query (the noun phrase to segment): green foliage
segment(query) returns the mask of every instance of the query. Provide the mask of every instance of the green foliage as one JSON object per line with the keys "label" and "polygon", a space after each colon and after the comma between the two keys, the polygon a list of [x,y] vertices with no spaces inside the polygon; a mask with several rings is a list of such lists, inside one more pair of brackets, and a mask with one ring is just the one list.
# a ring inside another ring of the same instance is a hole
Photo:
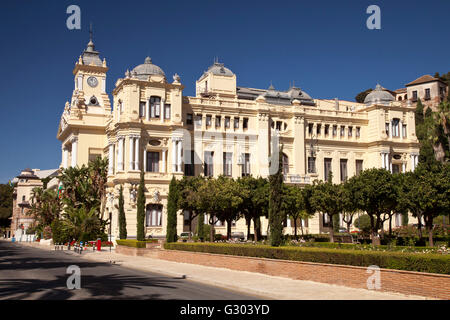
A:
{"label": "green foliage", "polygon": [[204,213],[201,213],[198,217],[197,235],[197,236],[200,240],[204,240],[205,236],[205,226],[204,221],[205,217]]}
{"label": "green foliage", "polygon": [[297,238],[297,230],[298,226],[297,223],[298,219],[308,218],[309,216],[306,210],[304,196],[302,189],[296,186],[287,185],[283,185],[282,207],[288,218],[290,218],[293,220],[294,234],[295,238]]}
{"label": "green foliage", "polygon": [[64,228],[64,226],[60,219],[54,219],[51,225],[52,234],[54,243],[60,244],[68,242],[72,239],[70,234],[68,231],[68,229]]}
{"label": "green foliage", "polygon": [[12,215],[13,195],[14,187],[8,184],[0,184],[0,227],[5,227],[10,225],[10,221],[9,219]]}
{"label": "green foliage", "polygon": [[91,241],[95,240],[103,235],[106,225],[106,221],[101,220],[98,214],[98,207],[89,208],[82,206],[79,208],[67,207],[63,215],[63,219],[60,220],[62,230],[61,231],[64,235],[68,235],[72,239],[80,241]]}
{"label": "green foliage", "polygon": [[355,98],[356,102],[360,103],[364,103],[364,101],[367,95],[372,91],[374,90],[372,89],[368,89],[364,91],[357,94]]}
{"label": "green foliage", "polygon": [[122,239],[127,239],[127,235],[126,218],[124,207],[123,188],[121,184],[119,191],[119,238]]}
{"label": "green foliage", "polygon": [[137,201],[137,240],[140,241],[144,241],[145,239],[145,190],[144,171],[141,171],[140,178],[140,183],[138,188]]}
{"label": "green foliage", "polygon": [[426,254],[395,252],[371,251],[340,249],[295,247],[291,246],[285,247],[273,247],[262,245],[254,245],[211,243],[165,243],[164,248],[170,250],[178,250],[219,254],[288,260],[310,262],[367,267],[371,265],[376,265],[382,268],[413,271],[446,274],[450,274],[450,255],[438,254]]}
{"label": "green foliage", "polygon": [[116,243],[119,245],[137,248],[146,248],[146,244],[149,243],[156,243],[159,241],[156,239],[150,239],[142,241],[131,239],[123,239],[119,240],[116,240]]}
{"label": "green foliage", "polygon": [[169,186],[168,202],[167,207],[167,225],[166,238],[167,242],[177,242],[177,207],[178,195],[177,180],[173,176]]}
{"label": "green foliage", "polygon": [[366,214],[364,214],[355,219],[354,226],[359,229],[364,233],[369,234],[371,230],[371,226],[370,217]]}
{"label": "green foliage", "polygon": [[281,147],[278,156],[278,171],[274,174],[269,176],[269,215],[270,237],[270,242],[272,246],[280,246],[283,241],[283,223],[285,219],[286,215],[282,207],[283,187],[282,159],[282,149]]}

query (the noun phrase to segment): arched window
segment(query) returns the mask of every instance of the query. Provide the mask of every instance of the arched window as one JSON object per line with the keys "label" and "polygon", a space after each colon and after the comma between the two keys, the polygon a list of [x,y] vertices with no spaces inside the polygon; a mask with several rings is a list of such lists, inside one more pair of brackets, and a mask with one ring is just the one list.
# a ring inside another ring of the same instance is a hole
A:
{"label": "arched window", "polygon": [[150,99],[150,117],[153,118],[159,118],[160,116],[160,112],[161,98],[159,97],[152,96]]}
{"label": "arched window", "polygon": [[282,160],[283,174],[286,175],[289,173],[289,162],[288,157],[287,155],[283,153]]}

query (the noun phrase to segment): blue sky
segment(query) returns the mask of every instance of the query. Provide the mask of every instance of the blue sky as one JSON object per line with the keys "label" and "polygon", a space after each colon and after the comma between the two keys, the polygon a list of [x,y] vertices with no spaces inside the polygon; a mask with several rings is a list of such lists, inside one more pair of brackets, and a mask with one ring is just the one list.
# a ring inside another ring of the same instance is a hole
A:
{"label": "blue sky", "polygon": [[[185,86],[184,95],[194,95],[195,81],[216,57],[236,74],[238,85],[267,89],[271,81],[277,90],[287,90],[291,81],[315,98],[336,98],[353,100],[356,94],[380,82],[385,88],[396,89],[424,74],[450,71],[448,20],[450,0],[414,1],[410,0],[306,1],[157,1],[33,1],[0,1],[0,38],[3,44],[0,53],[2,75],[0,79],[0,183],[6,182],[26,167],[46,169],[57,167],[61,160],[60,144],[56,137],[59,120],[65,101],[70,100],[74,82],[72,72],[76,60],[85,48],[89,38],[89,23],[93,22],[95,47],[108,62],[107,91],[111,92],[117,78],[123,77],[125,71],[143,62],[147,55],[164,70],[169,80],[177,72]],[[66,26],[66,9],[72,3],[81,7],[81,30],[69,30]],[[381,7],[381,30],[368,30],[366,9],[371,3]]]}

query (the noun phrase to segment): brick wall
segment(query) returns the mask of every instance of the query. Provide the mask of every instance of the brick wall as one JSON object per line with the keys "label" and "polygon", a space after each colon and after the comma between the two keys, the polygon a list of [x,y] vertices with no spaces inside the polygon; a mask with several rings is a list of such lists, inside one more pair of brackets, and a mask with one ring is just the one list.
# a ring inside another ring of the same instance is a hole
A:
{"label": "brick wall", "polygon": [[[259,258],[224,255],[171,250],[156,250],[128,248],[124,250],[118,245],[118,253],[133,255],[141,255],[171,261],[195,264],[207,266],[225,268],[235,270],[254,272],[275,276],[279,276],[297,280],[305,280],[357,288],[367,289],[367,280],[372,274],[367,272],[367,268],[362,267],[338,265]],[[380,269],[381,291],[392,292],[443,299],[450,299],[450,275],[445,275],[386,269]]]}

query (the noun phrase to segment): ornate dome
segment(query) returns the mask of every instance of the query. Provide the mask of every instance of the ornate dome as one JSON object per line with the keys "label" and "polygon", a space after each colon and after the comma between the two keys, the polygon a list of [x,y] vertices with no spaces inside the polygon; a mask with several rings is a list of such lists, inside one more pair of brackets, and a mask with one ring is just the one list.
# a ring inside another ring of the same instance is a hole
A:
{"label": "ornate dome", "polygon": [[208,68],[208,70],[203,73],[199,80],[200,80],[207,76],[208,73],[211,73],[215,75],[228,76],[233,76],[234,74],[231,70],[225,67],[223,63],[220,63],[216,61]]}
{"label": "ornate dome", "polygon": [[160,75],[165,76],[165,74],[162,69],[158,66],[153,64],[151,58],[147,57],[145,60],[144,64],[139,65],[134,68],[131,72],[133,74],[139,79],[142,80],[147,80],[150,75]]}
{"label": "ornate dome", "polygon": [[367,105],[378,104],[387,105],[391,104],[389,103],[395,100],[395,98],[387,91],[383,90],[383,89],[380,84],[377,84],[375,89],[368,94],[363,102]]}

